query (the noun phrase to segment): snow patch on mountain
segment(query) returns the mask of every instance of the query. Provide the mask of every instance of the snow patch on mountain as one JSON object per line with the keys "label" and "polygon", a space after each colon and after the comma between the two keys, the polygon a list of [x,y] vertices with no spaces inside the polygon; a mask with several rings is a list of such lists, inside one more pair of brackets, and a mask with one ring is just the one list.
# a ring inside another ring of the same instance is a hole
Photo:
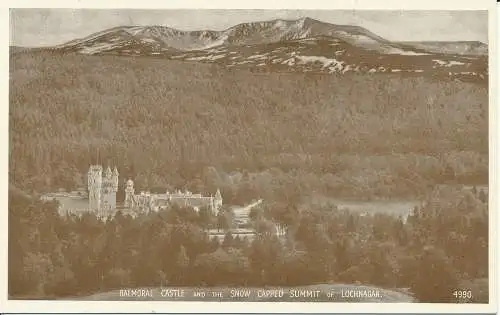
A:
{"label": "snow patch on mountain", "polygon": [[157,41],[153,39],[149,38],[141,38],[141,41],[149,43],[157,43]]}
{"label": "snow patch on mountain", "polygon": [[477,75],[477,73],[475,72],[468,71],[465,71],[461,72],[458,73],[462,74],[473,75]]}
{"label": "snow patch on mountain", "polygon": [[251,61],[246,60],[241,62],[236,63],[236,65],[242,65],[252,63]]}
{"label": "snow patch on mountain", "polygon": [[135,27],[130,27],[125,29],[125,31],[126,31],[130,34],[134,36],[138,34],[139,33],[144,30],[144,27],[140,26],[133,26]]}
{"label": "snow patch on mountain", "polygon": [[123,40],[121,38],[117,37],[109,39],[109,42],[113,42],[111,43],[117,42]]}
{"label": "snow patch on mountain", "polygon": [[408,55],[416,56],[425,55],[429,55],[428,53],[424,53],[412,51],[399,49],[398,48],[394,48],[389,50],[385,53],[391,54]]}
{"label": "snow patch on mountain", "polygon": [[266,54],[262,54],[252,55],[247,58],[248,59],[250,60],[255,59],[259,60],[260,59],[267,59],[269,54],[270,53],[264,53]]}
{"label": "snow patch on mountain", "polygon": [[187,58],[184,60],[191,61],[205,61],[203,60],[210,61],[214,61],[226,57],[226,55],[206,55],[208,56],[193,57]]}
{"label": "snow patch on mountain", "polygon": [[347,39],[349,39],[353,42],[356,42],[362,44],[378,44],[380,43],[376,40],[365,35],[354,34],[343,31],[338,31],[334,33],[336,34],[334,35],[340,35]]}
{"label": "snow patch on mountain", "polygon": [[83,46],[81,49],[81,53],[92,55],[100,52],[113,49],[119,47],[123,46],[121,45],[113,45],[106,43],[102,43],[100,44],[96,44],[92,46]]}
{"label": "snow patch on mountain", "polygon": [[434,61],[437,65],[446,67],[450,67],[458,65],[465,65],[465,63],[457,61],[452,61],[454,60],[449,61],[445,61],[437,59],[433,59],[433,63]]}
{"label": "snow patch on mountain", "polygon": [[215,47],[224,45],[228,38],[227,35],[223,35],[218,39],[212,42],[207,44],[207,45],[201,47],[200,50],[204,50],[209,49]]}

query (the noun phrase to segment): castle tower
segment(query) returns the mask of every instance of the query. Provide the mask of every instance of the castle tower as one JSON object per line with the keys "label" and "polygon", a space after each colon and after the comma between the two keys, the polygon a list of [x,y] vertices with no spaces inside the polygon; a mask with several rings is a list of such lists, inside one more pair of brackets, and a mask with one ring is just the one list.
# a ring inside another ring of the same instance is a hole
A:
{"label": "castle tower", "polygon": [[211,195],[208,197],[209,203],[208,201],[208,206],[212,214],[216,214],[216,211],[214,205],[214,199],[213,195]]}
{"label": "castle tower", "polygon": [[102,167],[99,165],[91,165],[88,172],[88,186],[89,206],[89,210],[100,211],[101,205],[102,178]]}
{"label": "castle tower", "polygon": [[119,182],[119,174],[117,169],[115,165],[112,176],[112,189],[115,194],[118,190]]}
{"label": "castle tower", "polygon": [[126,208],[130,208],[134,207],[134,197],[135,193],[134,184],[132,180],[130,179],[126,182],[125,193],[125,198],[124,205]]}
{"label": "castle tower", "polygon": [[218,188],[214,199],[214,207],[216,211],[217,214],[220,209],[221,209],[223,200],[219,189]]}
{"label": "castle tower", "polygon": [[114,183],[113,172],[112,172],[110,167],[108,166],[105,171],[104,174],[103,182],[102,187],[101,207],[107,208],[104,210],[112,210],[116,209],[116,192],[114,189]]}

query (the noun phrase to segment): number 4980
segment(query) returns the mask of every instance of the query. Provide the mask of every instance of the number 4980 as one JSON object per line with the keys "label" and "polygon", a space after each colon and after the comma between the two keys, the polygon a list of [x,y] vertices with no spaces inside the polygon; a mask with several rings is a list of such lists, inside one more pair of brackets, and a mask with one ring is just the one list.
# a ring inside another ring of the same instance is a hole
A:
{"label": "number 4980", "polygon": [[455,291],[453,292],[453,296],[458,299],[471,299],[472,297],[472,291],[470,290],[458,290],[460,291]]}

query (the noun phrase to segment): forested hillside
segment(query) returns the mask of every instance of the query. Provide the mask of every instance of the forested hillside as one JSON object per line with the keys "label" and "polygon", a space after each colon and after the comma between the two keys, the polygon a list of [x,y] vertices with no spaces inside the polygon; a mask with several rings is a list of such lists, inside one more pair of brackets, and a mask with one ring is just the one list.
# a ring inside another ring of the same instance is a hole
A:
{"label": "forested hillside", "polygon": [[395,75],[324,75],[273,73],[260,74],[210,65],[148,58],[39,53],[13,53],[10,58],[10,182],[25,191],[49,191],[60,187],[71,188],[85,183],[83,176],[92,162],[116,164],[123,178],[134,178],[139,189],[163,190],[174,187],[214,193],[216,186],[221,187],[225,201],[242,202],[250,198],[274,195],[281,191],[290,194],[314,190],[342,197],[364,198],[414,196],[422,193],[435,183],[450,182],[486,184],[488,173],[488,97],[486,87],[458,82],[445,82],[415,77],[405,78]]}

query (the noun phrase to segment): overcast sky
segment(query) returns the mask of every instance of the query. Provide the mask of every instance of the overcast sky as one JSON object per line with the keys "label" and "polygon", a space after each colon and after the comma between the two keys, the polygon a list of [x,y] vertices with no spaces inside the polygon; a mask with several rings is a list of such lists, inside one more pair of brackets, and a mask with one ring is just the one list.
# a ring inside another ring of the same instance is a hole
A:
{"label": "overcast sky", "polygon": [[390,40],[400,41],[441,40],[445,41],[466,40],[476,40],[488,43],[488,24],[487,11],[345,11],[341,10],[329,11],[302,11],[248,10],[166,10],[108,9],[11,9],[10,44],[20,46],[43,46],[60,44],[76,38],[81,38],[96,32],[119,25],[164,25],[183,30],[198,30],[203,29],[222,30],[243,22],[258,21],[280,18],[285,19],[295,19],[308,16],[329,23],[358,25],[366,28],[380,36]]}

